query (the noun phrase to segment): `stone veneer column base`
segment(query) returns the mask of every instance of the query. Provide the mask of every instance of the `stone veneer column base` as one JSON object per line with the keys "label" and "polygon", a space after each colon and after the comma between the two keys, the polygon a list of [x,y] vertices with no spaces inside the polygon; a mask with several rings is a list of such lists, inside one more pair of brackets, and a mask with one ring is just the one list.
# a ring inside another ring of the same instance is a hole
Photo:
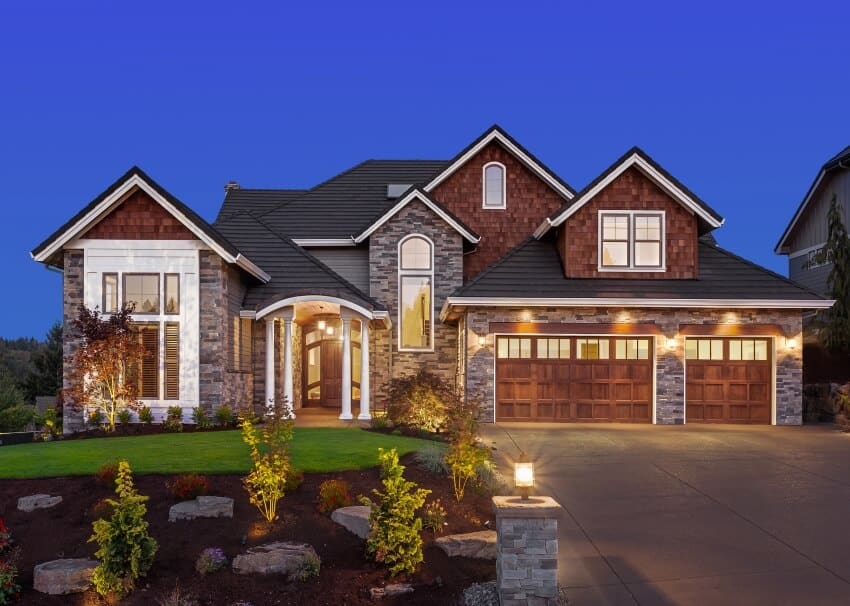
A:
{"label": "stone veneer column base", "polygon": [[531,497],[524,501],[519,497],[495,496],[493,500],[496,517],[497,547],[497,589],[501,606],[554,606],[557,602],[557,557],[558,551],[557,520],[563,510],[560,504],[550,497]]}

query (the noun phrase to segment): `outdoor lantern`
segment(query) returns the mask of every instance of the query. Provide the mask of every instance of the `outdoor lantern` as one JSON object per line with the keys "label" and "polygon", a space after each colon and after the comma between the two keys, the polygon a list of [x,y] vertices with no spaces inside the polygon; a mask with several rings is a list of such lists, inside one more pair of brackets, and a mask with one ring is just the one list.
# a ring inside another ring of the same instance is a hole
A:
{"label": "outdoor lantern", "polygon": [[326,330],[326,334],[330,336],[331,336],[334,334],[334,330],[333,326],[327,326]]}
{"label": "outdoor lantern", "polygon": [[478,343],[479,347],[484,347],[486,344],[486,336],[482,335],[478,337]]}
{"label": "outdoor lantern", "polygon": [[674,349],[676,346],[676,339],[671,337],[667,339],[666,344],[667,348],[670,349]]}
{"label": "outdoor lantern", "polygon": [[318,329],[321,330],[325,330],[326,326],[326,324],[325,320],[319,320],[318,323]]}
{"label": "outdoor lantern", "polygon": [[796,339],[792,338],[787,338],[786,341],[786,347],[789,349],[794,349],[797,347],[797,343]]}
{"label": "outdoor lantern", "polygon": [[521,453],[519,460],[515,464],[514,479],[516,487],[520,489],[521,495],[523,499],[528,499],[529,493],[534,484],[534,474],[533,463],[528,461],[524,453]]}

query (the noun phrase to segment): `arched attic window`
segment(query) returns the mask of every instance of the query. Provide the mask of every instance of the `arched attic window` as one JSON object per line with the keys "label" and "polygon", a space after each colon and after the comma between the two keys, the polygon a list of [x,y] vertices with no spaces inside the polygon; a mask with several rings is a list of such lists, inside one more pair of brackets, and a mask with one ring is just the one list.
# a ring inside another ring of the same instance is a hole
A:
{"label": "arched attic window", "polygon": [[398,345],[400,351],[429,351],[433,349],[433,277],[434,272],[433,255],[433,244],[430,239],[418,234],[405,237],[399,244],[399,260],[398,264],[399,292]]}
{"label": "arched attic window", "polygon": [[498,162],[489,162],[483,168],[483,208],[488,209],[502,209],[506,208],[506,170],[504,165]]}

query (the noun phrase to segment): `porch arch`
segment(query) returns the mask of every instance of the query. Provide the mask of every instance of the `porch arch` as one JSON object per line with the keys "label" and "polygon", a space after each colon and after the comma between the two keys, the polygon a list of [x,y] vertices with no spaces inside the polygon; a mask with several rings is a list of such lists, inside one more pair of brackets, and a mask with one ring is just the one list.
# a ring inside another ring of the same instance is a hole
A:
{"label": "porch arch", "polygon": [[258,320],[262,319],[267,316],[271,315],[280,310],[300,302],[313,302],[318,301],[337,304],[342,308],[348,309],[369,320],[382,320],[387,318],[386,312],[372,311],[360,305],[342,298],[325,295],[300,295],[287,297],[274,302],[258,310],[255,317]]}

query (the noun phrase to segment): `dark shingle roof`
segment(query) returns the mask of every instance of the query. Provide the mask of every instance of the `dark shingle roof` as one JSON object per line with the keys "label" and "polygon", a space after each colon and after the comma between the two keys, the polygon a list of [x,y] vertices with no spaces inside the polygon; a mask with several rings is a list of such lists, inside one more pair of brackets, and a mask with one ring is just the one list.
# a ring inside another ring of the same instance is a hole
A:
{"label": "dark shingle roof", "polygon": [[699,299],[784,300],[824,300],[821,296],[806,289],[783,277],[704,240],[699,241],[699,278],[689,280],[600,278],[584,279],[566,278],[558,252],[553,242],[533,239],[526,241],[490,268],[454,293],[455,297],[487,297],[558,298]]}
{"label": "dark shingle roof", "polygon": [[217,216],[216,222],[233,215],[245,212],[256,215],[263,214],[277,207],[292,201],[305,194],[307,190],[279,189],[239,189],[228,189],[224,200]]}
{"label": "dark shingle roof", "polygon": [[279,235],[261,220],[247,213],[242,213],[223,220],[217,224],[219,229],[271,277],[268,283],[250,287],[243,302],[243,308],[256,310],[281,298],[306,294],[335,296],[360,304],[368,309],[386,309],[382,305],[337,274],[311,254],[284,236]]}
{"label": "dark shingle roof", "polygon": [[[387,184],[422,184],[446,166],[446,161],[418,160],[368,160],[313,188],[292,200],[284,201],[274,208],[261,214],[263,221],[276,231],[292,238],[317,238],[342,239],[357,235],[369,226],[375,217],[379,217],[395,204],[397,200],[387,198]],[[260,199],[260,195],[250,193],[258,190],[245,190],[245,194]]]}

